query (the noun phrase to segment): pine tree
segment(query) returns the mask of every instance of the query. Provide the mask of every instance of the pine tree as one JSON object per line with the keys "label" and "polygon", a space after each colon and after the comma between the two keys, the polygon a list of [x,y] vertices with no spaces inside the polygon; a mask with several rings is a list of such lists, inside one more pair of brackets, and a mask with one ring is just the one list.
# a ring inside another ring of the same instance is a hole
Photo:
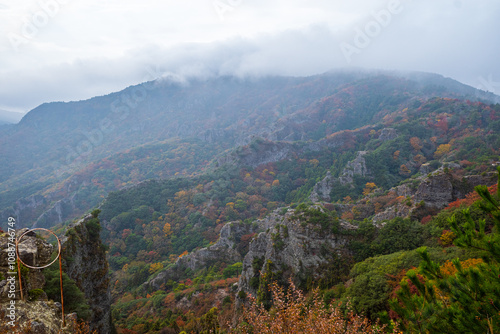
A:
{"label": "pine tree", "polygon": [[[418,273],[413,270],[408,271],[406,280],[401,281],[401,288],[397,293],[397,299],[393,299],[390,303],[392,309],[402,317],[402,326],[408,333],[500,333],[500,207],[498,199],[500,195],[500,187],[495,196],[490,195],[487,186],[479,186],[475,189],[482,199],[478,206],[492,218],[494,225],[491,233],[485,233],[486,222],[482,220],[476,223],[471,217],[468,209],[463,211],[467,221],[461,227],[454,218],[450,219],[451,228],[457,237],[454,241],[455,245],[462,248],[471,249],[483,252],[483,263],[475,267],[463,268],[458,258],[452,262],[458,272],[448,277],[442,273],[439,265],[432,261],[424,247],[419,250],[422,260]],[[498,169],[500,186],[500,166]]]}

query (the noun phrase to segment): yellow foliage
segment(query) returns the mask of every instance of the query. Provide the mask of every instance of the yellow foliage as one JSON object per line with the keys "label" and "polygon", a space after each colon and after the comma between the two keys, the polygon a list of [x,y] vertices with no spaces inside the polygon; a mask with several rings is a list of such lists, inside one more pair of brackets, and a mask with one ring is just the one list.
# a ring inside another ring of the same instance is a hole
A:
{"label": "yellow foliage", "polygon": [[454,232],[450,231],[444,231],[440,237],[441,242],[443,246],[447,246],[452,244],[456,236]]}
{"label": "yellow foliage", "polygon": [[363,191],[363,195],[365,195],[365,196],[369,194],[377,187],[375,183],[371,182],[367,182],[369,183],[366,183],[365,188]]}
{"label": "yellow foliage", "polygon": [[275,180],[272,182],[272,186],[279,186],[280,185],[279,180]]}
{"label": "yellow foliage", "polygon": [[316,166],[320,163],[319,162],[317,159],[316,159],[309,160],[309,163],[313,165],[314,167],[318,167]]}
{"label": "yellow foliage", "polygon": [[171,230],[171,226],[168,222],[164,224],[163,231],[166,237],[167,237],[173,233],[172,228]]}
{"label": "yellow foliage", "polygon": [[158,262],[158,263],[151,264],[149,269],[149,273],[152,274],[164,268],[163,264]]}
{"label": "yellow foliage", "polygon": [[188,195],[187,191],[182,190],[180,191],[176,193],[175,192],[175,197],[177,200],[181,200]]}
{"label": "yellow foliage", "polygon": [[449,152],[450,152],[451,148],[451,145],[449,144],[443,144],[439,145],[434,154],[434,158],[438,159]]}

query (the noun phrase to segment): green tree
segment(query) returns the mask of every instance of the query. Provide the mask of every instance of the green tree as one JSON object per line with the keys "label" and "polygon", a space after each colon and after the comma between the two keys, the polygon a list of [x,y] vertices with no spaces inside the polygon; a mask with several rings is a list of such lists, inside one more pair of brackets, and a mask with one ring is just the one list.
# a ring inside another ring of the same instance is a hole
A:
{"label": "green tree", "polygon": [[[91,315],[91,311],[83,292],[79,289],[74,280],[73,280],[64,272],[62,273],[63,283],[63,295],[66,313],[72,312],[76,312],[80,319],[89,320]],[[51,266],[43,270],[46,282],[43,290],[46,292],[49,299],[60,302],[61,300],[60,280],[59,269],[57,266]]]}
{"label": "green tree", "polygon": [[[483,200],[478,206],[494,219],[494,227],[490,234],[485,231],[486,224],[485,219],[475,222],[467,209],[463,213],[467,220],[461,227],[453,217],[449,220],[451,227],[457,237],[454,241],[455,245],[462,248],[483,251],[483,264],[465,269],[461,265],[459,258],[452,261],[458,273],[447,277],[441,272],[439,265],[432,261],[425,247],[418,250],[423,260],[419,269],[420,277],[415,270],[410,270],[407,274],[408,279],[402,281],[401,288],[397,294],[398,298],[391,301],[391,308],[401,316],[403,328],[409,332],[430,333],[496,333],[500,332],[500,220],[500,206],[498,200],[500,196],[500,186],[495,196],[491,195],[486,186],[477,186],[476,190]],[[499,180],[500,185],[500,168],[498,168]],[[412,288],[416,289],[416,293],[412,293]]]}

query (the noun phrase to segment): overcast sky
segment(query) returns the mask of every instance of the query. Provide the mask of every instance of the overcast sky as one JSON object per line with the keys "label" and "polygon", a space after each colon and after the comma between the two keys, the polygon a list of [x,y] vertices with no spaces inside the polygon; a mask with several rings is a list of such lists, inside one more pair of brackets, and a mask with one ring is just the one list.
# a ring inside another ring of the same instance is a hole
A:
{"label": "overcast sky", "polygon": [[500,0],[213,0],[0,0],[0,110],[27,111],[44,102],[79,100],[120,90],[130,85],[164,76],[199,76],[208,77],[218,75],[259,76],[268,74],[291,75],[310,75],[345,67],[414,70],[438,73],[482,89],[500,93]]}

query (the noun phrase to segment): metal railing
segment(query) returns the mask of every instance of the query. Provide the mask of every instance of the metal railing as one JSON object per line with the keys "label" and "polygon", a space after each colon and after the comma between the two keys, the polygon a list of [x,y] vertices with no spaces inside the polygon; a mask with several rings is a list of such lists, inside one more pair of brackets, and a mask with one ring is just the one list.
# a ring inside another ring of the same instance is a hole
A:
{"label": "metal railing", "polygon": [[[21,296],[21,300],[24,300],[22,284],[21,271],[21,266],[20,268],[21,262],[26,268],[37,269],[41,269],[46,268],[53,264],[59,258],[60,280],[61,299],[62,313],[62,326],[65,327],[64,307],[63,290],[62,268],[61,251],[61,244],[60,240],[55,233],[47,229],[43,228],[34,228],[26,231],[17,238],[16,239],[16,253],[18,261],[18,275],[20,291]],[[54,236],[57,240],[58,244],[58,253],[56,257],[53,261],[46,265],[42,266],[32,266],[28,265],[21,260],[18,250],[18,246],[21,240],[26,234],[36,230],[42,230],[48,232]]]}

